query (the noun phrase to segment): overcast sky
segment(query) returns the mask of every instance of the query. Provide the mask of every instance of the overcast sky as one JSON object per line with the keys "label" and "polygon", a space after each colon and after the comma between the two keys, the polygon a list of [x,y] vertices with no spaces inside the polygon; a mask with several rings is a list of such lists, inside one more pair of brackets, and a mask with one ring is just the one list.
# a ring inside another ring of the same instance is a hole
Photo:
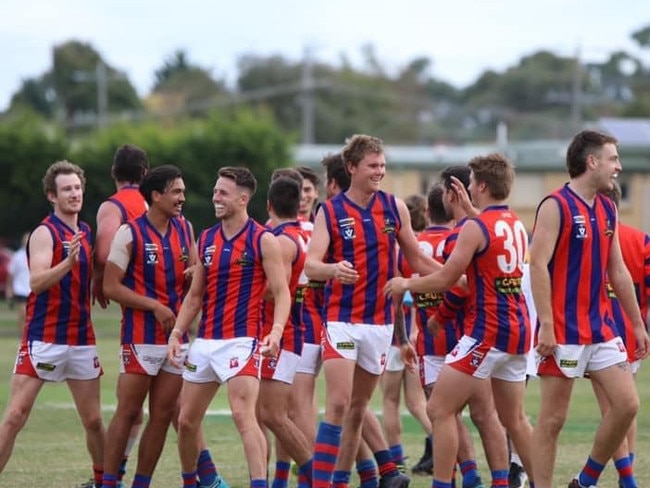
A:
{"label": "overcast sky", "polygon": [[625,50],[638,56],[641,52],[630,38],[632,32],[650,24],[650,5],[644,0],[404,0],[399,2],[378,0],[293,0],[182,0],[1,0],[0,5],[0,110],[6,109],[11,96],[19,87],[22,79],[38,76],[50,68],[52,46],[73,39],[89,42],[113,66],[125,71],[141,96],[147,94],[153,83],[153,74],[168,55],[180,48],[187,50],[190,61],[212,70],[214,75],[233,81],[236,74],[236,61],[242,55],[251,53],[260,55],[281,54],[297,61],[308,45],[318,60],[337,63],[342,53],[358,64],[362,45],[373,44],[380,62],[394,70],[418,56],[425,56],[433,60],[432,74],[460,87],[470,84],[486,69],[501,71],[517,62],[522,56],[544,48],[566,57],[579,51],[586,61],[601,61],[612,51]]}

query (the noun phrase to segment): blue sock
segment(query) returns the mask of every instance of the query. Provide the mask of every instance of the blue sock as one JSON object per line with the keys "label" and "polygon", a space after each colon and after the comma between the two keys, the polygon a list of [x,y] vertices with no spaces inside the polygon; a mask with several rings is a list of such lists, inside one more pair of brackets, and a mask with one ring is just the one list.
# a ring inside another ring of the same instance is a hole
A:
{"label": "blue sock", "polygon": [[151,477],[149,476],[138,474],[136,473],[132,483],[132,488],[149,488],[151,481]]}
{"label": "blue sock", "polygon": [[443,482],[435,479],[433,479],[432,484],[432,488],[452,488],[452,483]]}
{"label": "blue sock", "polygon": [[492,481],[493,486],[508,486],[508,475],[509,471],[507,470],[491,470]]}
{"label": "blue sock", "polygon": [[585,465],[579,475],[578,480],[579,484],[585,487],[596,486],[599,478],[605,466],[595,461],[589,456],[587,461]]}
{"label": "blue sock", "polygon": [[619,476],[619,487],[624,488],[637,488],[637,482],[634,475],[632,464],[630,461],[629,457],[626,456],[615,461],[614,463]]}
{"label": "blue sock", "polygon": [[291,466],[289,462],[278,460],[280,461],[276,461],[276,465],[272,484],[272,488],[288,488],[289,471]]}
{"label": "blue sock", "polygon": [[360,483],[360,488],[378,488],[378,472],[375,463],[372,459],[364,459],[356,462],[356,469],[359,477]]}
{"label": "blue sock", "polygon": [[250,486],[250,488],[267,488],[267,480],[265,479],[251,479]]}
{"label": "blue sock", "polygon": [[401,444],[396,444],[398,445],[390,446],[389,449],[390,455],[393,462],[397,464],[402,464],[404,463],[404,459],[403,448]]}
{"label": "blue sock", "polygon": [[324,422],[320,422],[314,447],[312,485],[316,488],[329,488],[334,470],[336,461],[340,447],[341,433],[343,427]]}
{"label": "blue sock", "polygon": [[103,476],[102,486],[105,487],[110,488],[115,487],[117,486],[118,476],[113,474],[108,473],[104,473]]}
{"label": "blue sock", "polygon": [[351,476],[351,472],[345,471],[335,470],[333,473],[332,482],[332,486],[336,488],[338,486],[342,485],[347,487],[349,484]]}
{"label": "blue sock", "polygon": [[459,466],[462,474],[462,486],[474,486],[480,479],[475,460],[466,460],[468,461],[461,462]]}

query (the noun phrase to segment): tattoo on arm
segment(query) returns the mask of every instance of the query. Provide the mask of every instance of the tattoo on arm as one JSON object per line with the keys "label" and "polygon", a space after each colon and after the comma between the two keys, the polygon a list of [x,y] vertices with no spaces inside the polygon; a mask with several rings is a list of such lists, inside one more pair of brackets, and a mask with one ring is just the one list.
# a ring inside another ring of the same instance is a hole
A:
{"label": "tattoo on arm", "polygon": [[398,344],[401,346],[409,343],[408,336],[406,330],[405,320],[403,308],[401,303],[395,305],[396,307],[395,315],[394,334]]}

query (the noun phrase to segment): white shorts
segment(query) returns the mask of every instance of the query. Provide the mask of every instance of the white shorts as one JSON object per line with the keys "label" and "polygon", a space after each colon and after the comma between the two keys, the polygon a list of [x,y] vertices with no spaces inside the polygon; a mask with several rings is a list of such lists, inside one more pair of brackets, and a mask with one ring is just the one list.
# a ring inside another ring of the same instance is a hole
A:
{"label": "white shorts", "polygon": [[318,376],[322,363],[321,345],[317,344],[313,344],[305,343],[304,342],[300,359],[295,373],[300,373],[309,374],[314,376]]}
{"label": "white shorts", "polygon": [[[137,344],[122,344],[120,351],[120,373],[137,374],[143,375],[156,376],[161,370],[173,374],[182,375],[184,370],[183,366],[177,367],[173,366],[167,359],[167,345]],[[179,359],[179,363],[183,365],[187,357],[189,348],[189,344],[181,344],[181,351]]]}
{"label": "white shorts", "polygon": [[185,370],[183,374],[183,379],[190,382],[197,383],[217,382],[221,384],[236,376],[252,376],[260,379],[260,362],[259,345],[257,339],[246,337],[220,340],[196,338],[190,347],[185,364]]}
{"label": "white shorts", "polygon": [[279,381],[291,385],[294,379],[300,359],[299,355],[291,351],[281,349],[277,358],[267,357],[262,357],[261,370],[261,377],[262,379]]}
{"label": "white shorts", "polygon": [[88,380],[95,379],[103,374],[98,355],[96,345],[81,346],[47,343],[40,341],[32,341],[21,344],[18,351],[13,374],[21,374],[39,378],[45,381],[60,382],[68,380]]}
{"label": "white shorts", "polygon": [[527,354],[512,354],[501,351],[493,347],[484,345],[471,337],[464,335],[453,349],[445,358],[445,363],[456,369],[479,379],[491,378],[514,382],[525,381],[527,369]]}
{"label": "white shorts", "polygon": [[357,365],[371,374],[380,375],[384,370],[393,335],[393,324],[378,325],[374,324],[355,324],[339,322],[327,322],[322,336],[323,360],[338,358],[343,358],[355,361]]}
{"label": "white shorts", "polygon": [[389,372],[400,372],[405,370],[405,366],[401,358],[401,349],[397,346],[391,345],[389,349],[385,370]]}
{"label": "white shorts", "polygon": [[442,368],[445,363],[445,357],[437,355],[427,355],[418,357],[419,372],[421,384],[423,388],[430,387],[436,382]]}
{"label": "white shorts", "polygon": [[557,346],[552,356],[544,357],[537,355],[538,376],[548,375],[570,378],[582,378],[588,372],[601,370],[620,363],[627,362],[627,354],[625,346],[620,336],[605,342],[587,345],[569,345],[561,344]]}
{"label": "white shorts", "polygon": [[631,370],[634,376],[635,375],[636,375],[640,369],[641,365],[641,360],[635,360],[634,362],[630,363],[631,365]]}

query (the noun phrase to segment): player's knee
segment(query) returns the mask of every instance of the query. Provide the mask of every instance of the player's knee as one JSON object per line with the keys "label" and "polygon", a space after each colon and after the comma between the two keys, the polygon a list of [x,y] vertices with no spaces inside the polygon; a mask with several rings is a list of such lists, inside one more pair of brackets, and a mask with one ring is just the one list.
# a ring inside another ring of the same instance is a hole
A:
{"label": "player's knee", "polygon": [[98,432],[104,429],[103,421],[100,412],[96,412],[86,416],[82,419],[82,423],[85,430],[89,432]]}

